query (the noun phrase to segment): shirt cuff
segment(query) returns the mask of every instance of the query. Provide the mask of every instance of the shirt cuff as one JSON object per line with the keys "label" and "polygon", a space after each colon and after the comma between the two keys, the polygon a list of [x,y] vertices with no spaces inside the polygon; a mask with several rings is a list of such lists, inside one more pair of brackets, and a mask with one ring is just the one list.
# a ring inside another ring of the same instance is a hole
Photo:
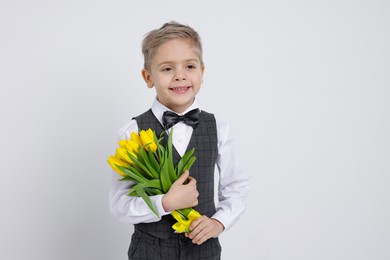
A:
{"label": "shirt cuff", "polygon": [[165,211],[162,204],[162,200],[163,194],[159,194],[161,195],[155,195],[154,198],[155,198],[154,203],[155,208],[160,217],[162,217],[162,216],[170,214],[172,212],[169,212]]}
{"label": "shirt cuff", "polygon": [[211,218],[218,220],[224,227],[224,231],[225,230],[229,229],[231,225],[230,221],[227,220],[229,219],[225,217],[224,218],[223,213],[219,212],[216,212]]}

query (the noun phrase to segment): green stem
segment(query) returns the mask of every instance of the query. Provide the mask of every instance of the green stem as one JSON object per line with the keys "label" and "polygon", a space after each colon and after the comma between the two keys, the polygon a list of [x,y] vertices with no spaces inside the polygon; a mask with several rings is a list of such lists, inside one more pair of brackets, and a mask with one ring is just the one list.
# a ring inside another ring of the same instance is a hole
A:
{"label": "green stem", "polygon": [[187,220],[188,219],[188,215],[192,209],[193,208],[183,208],[185,209],[181,209],[175,210],[178,212]]}

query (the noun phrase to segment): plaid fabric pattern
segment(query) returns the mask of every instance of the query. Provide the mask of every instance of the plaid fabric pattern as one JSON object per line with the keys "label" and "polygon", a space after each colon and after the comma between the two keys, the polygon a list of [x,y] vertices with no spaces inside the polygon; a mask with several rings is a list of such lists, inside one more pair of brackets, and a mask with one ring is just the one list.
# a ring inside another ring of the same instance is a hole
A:
{"label": "plaid fabric pattern", "polygon": [[[221,251],[218,239],[211,239],[200,246],[195,245],[181,234],[174,234],[171,226],[176,222],[171,215],[165,215],[160,221],[152,223],[142,223],[134,225],[135,229],[129,251],[129,259],[188,259],[218,259]],[[218,154],[217,143],[217,133],[216,122],[213,114],[202,111],[200,117],[199,124],[194,130],[189,143],[187,150],[195,148],[194,154],[197,158],[190,171],[190,175],[197,180],[197,188],[199,192],[198,206],[194,208],[204,215],[210,217],[216,212],[214,201],[214,174],[216,162]],[[140,130],[151,128],[155,130],[157,137],[164,131],[163,127],[154,115],[150,109],[148,111],[135,118]],[[173,151],[174,163],[176,164],[180,158],[180,156],[174,147]],[[157,244],[160,246],[151,248],[148,244]],[[140,255],[135,257],[137,251]],[[171,257],[167,257],[169,253]]]}
{"label": "plaid fabric pattern", "polygon": [[143,260],[198,260],[202,259],[206,260],[220,260],[221,254],[221,247],[217,238],[212,238],[200,245],[193,244],[191,240],[187,238],[182,234],[176,234],[172,237],[167,239],[161,239],[142,232],[135,232],[132,237],[131,245],[130,245],[128,253],[128,260],[136,260],[134,259]]}

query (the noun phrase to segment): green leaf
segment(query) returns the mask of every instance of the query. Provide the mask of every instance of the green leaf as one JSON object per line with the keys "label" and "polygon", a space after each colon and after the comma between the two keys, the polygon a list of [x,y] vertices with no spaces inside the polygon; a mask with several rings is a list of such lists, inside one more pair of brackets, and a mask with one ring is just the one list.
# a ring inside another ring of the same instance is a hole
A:
{"label": "green leaf", "polygon": [[[162,139],[163,139],[165,134],[166,134],[166,131],[163,131],[160,135],[158,139],[158,144],[159,143],[160,143]],[[157,138],[155,135],[156,139],[155,137],[156,140]]]}
{"label": "green leaf", "polygon": [[143,189],[140,189],[136,191],[139,196],[144,200],[147,205],[156,216],[160,218],[160,217],[157,212],[157,211],[154,207],[151,200],[148,195],[147,195]]}
{"label": "green leaf", "polygon": [[[135,185],[129,189],[129,193],[132,193],[138,191],[139,189],[152,188],[160,189],[161,191],[161,184],[159,180],[157,179],[153,179],[155,180],[151,180],[141,183],[139,183]],[[155,193],[154,195],[156,195]]]}
{"label": "green leaf", "polygon": [[183,172],[190,169],[193,164],[196,160],[196,157],[191,157],[187,162],[183,168]]}
{"label": "green leaf", "polygon": [[171,130],[169,134],[167,145],[167,160],[168,165],[167,165],[169,176],[171,183],[172,183],[177,179],[177,175],[176,175],[174,166],[173,161],[173,149],[172,140],[173,130]]}
{"label": "green leaf", "polygon": [[[172,183],[170,179],[168,168],[168,165],[167,158],[164,158],[164,162],[161,168],[160,173],[160,179],[161,183],[164,193],[167,193],[172,184]],[[167,157],[167,155],[164,156]]]}
{"label": "green leaf", "polygon": [[[157,173],[160,171],[160,166],[158,160],[156,158],[155,153],[154,153],[149,150],[148,153],[148,155],[150,163],[154,169],[155,169]],[[158,173],[157,176],[158,178]]]}
{"label": "green leaf", "polygon": [[126,177],[123,177],[117,180],[120,181],[135,181],[133,179],[128,176],[124,176]]}
{"label": "green leaf", "polygon": [[[155,178],[154,175],[153,175],[145,164],[145,162],[141,159],[143,162],[141,162],[141,161],[130,154],[129,155],[131,159],[134,163],[135,164],[141,169],[142,169],[143,172],[146,173],[147,176],[143,176],[149,179],[153,179]],[[142,156],[139,157],[142,158]]]}
{"label": "green leaf", "polygon": [[156,171],[156,170],[151,163],[149,159],[149,157],[145,150],[143,150],[141,151],[141,155],[143,159],[143,160],[145,163],[145,165],[150,172],[152,174],[153,178],[158,178],[158,171]]}
{"label": "green leaf", "polygon": [[141,176],[147,180],[148,180],[145,176],[144,172],[143,174],[142,172],[138,167],[137,169],[137,165],[131,165],[130,168],[131,171],[133,171],[133,173],[139,175],[137,176]]}
{"label": "green leaf", "polygon": [[139,196],[136,191],[134,192],[128,193],[128,196],[138,196],[139,198]]}
{"label": "green leaf", "polygon": [[147,194],[150,195],[155,195],[164,194],[163,189],[162,191],[161,183],[159,179],[156,180],[160,182],[160,187],[159,189],[151,187],[150,188],[148,187],[144,189]]}
{"label": "green leaf", "polygon": [[188,218],[188,214],[189,214],[191,210],[194,210],[191,208],[183,208],[185,209],[181,209],[175,210],[181,215],[183,219],[187,220]]}
{"label": "green leaf", "polygon": [[133,171],[125,167],[117,165],[117,166],[121,171],[129,176],[133,181],[138,182],[143,182],[147,181],[147,179],[141,175],[137,175],[139,174],[133,172]]}
{"label": "green leaf", "polygon": [[178,178],[184,171],[184,167],[188,161],[194,153],[194,148],[185,153],[182,158],[181,158],[177,164],[175,170]]}
{"label": "green leaf", "polygon": [[[136,153],[136,158],[140,163],[145,164],[142,157],[140,156],[139,156],[142,150],[144,150],[144,146],[140,147],[139,147],[138,151]],[[131,156],[130,158],[132,158]]]}
{"label": "green leaf", "polygon": [[159,145],[157,150],[158,156],[160,160],[160,166],[162,165],[161,161],[164,156],[165,152],[165,148],[161,145]]}

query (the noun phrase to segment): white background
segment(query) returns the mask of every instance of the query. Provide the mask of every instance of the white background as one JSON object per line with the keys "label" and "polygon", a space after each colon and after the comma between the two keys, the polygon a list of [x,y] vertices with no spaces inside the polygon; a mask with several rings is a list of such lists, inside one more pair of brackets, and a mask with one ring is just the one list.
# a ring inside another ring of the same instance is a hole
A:
{"label": "white background", "polygon": [[1,143],[0,216],[0,259],[67,260],[90,260],[125,259],[133,227],[120,222],[108,212],[108,194],[111,171],[105,159],[115,151],[117,130],[131,118],[148,109],[154,97],[154,90],[147,89],[140,74],[143,63],[140,46],[144,34],[170,20],[189,24],[199,32],[203,40],[206,69],[204,85],[199,98],[202,108],[224,118],[231,123],[239,143],[238,149],[246,166],[252,172],[253,186],[248,202],[248,209],[238,224],[221,236],[224,260],[249,259],[283,260],[390,259],[390,140],[389,135],[390,89],[390,3],[383,0],[277,1],[134,1],[126,0],[0,1],[0,83]]}

